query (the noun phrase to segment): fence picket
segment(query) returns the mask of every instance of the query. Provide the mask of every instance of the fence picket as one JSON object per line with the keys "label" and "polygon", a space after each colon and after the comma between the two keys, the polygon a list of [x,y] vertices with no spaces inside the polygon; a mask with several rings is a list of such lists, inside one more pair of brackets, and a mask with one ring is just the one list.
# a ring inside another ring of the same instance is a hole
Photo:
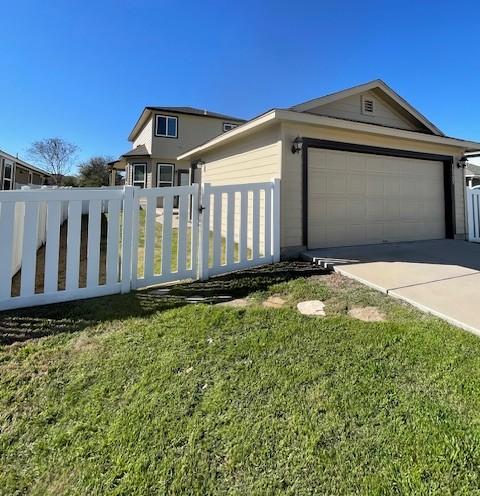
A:
{"label": "fence picket", "polygon": [[173,202],[173,197],[169,195],[163,198],[163,218],[162,241],[161,273],[163,275],[171,274],[171,257],[172,235],[172,224]]}
{"label": "fence picket", "polygon": [[144,278],[148,280],[152,278],[154,274],[154,253],[156,233],[156,228],[155,224],[156,220],[156,198],[150,195],[147,199],[147,208],[145,222],[145,236],[144,259]]}
{"label": "fence picket", "polygon": [[265,204],[264,207],[265,211],[264,216],[265,221],[264,224],[264,257],[267,258],[271,256],[272,252],[272,215],[272,194],[270,189],[265,189],[265,195],[264,200]]}
{"label": "fence picket", "polygon": [[119,256],[119,243],[120,239],[119,235],[120,225],[119,226],[120,212],[120,200],[110,199],[108,205],[107,237],[106,273],[106,284],[112,284],[118,282]]}
{"label": "fence picket", "polygon": [[178,232],[177,255],[177,270],[179,274],[183,274],[186,270],[187,266],[187,241],[188,227],[187,220],[188,216],[189,200],[190,195],[186,194],[179,195],[179,221]]}
{"label": "fence picket", "polygon": [[260,246],[260,214],[261,216],[260,207],[260,190],[254,188],[253,192],[252,207],[252,259],[256,259],[259,258]]}
{"label": "fence picket", "polygon": [[101,227],[101,214],[102,200],[91,200],[89,205],[88,228],[87,257],[87,287],[93,287],[99,284],[100,245]]}
{"label": "fence picket", "polygon": [[0,252],[2,255],[2,263],[0,263],[0,300],[9,299],[11,295],[12,273],[13,243],[15,212],[15,203],[7,202],[0,202]]}
{"label": "fence picket", "polygon": [[227,212],[227,228],[226,251],[226,265],[230,266],[234,263],[235,237],[235,233],[234,229],[235,225],[235,192],[230,192],[226,194],[228,199]]}
{"label": "fence picket", "polygon": [[81,226],[82,204],[82,200],[73,200],[69,202],[68,211],[67,240],[66,282],[66,290],[74,290],[79,288],[80,249],[81,243]]}
{"label": "fence picket", "polygon": [[221,192],[219,193],[214,193],[214,208],[213,215],[214,219],[213,230],[213,265],[221,265],[222,239],[222,196]]}
{"label": "fence picket", "polygon": [[38,232],[38,202],[27,202],[25,205],[24,230],[23,236],[22,257],[20,297],[32,296],[35,292],[36,266],[36,256]]}
{"label": "fence picket", "polygon": [[45,258],[44,289],[46,293],[52,293],[58,290],[58,275],[59,253],[60,235],[61,213],[61,202],[57,201],[49,201],[47,204],[47,225],[46,229],[47,233],[46,239]]}

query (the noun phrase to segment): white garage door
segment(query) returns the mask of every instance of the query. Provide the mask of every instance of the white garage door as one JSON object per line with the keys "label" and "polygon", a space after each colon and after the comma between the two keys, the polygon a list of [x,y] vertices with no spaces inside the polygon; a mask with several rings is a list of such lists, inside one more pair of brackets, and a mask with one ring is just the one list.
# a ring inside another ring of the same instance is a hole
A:
{"label": "white garage door", "polygon": [[313,248],[390,242],[445,238],[443,167],[442,162],[420,160],[308,148],[308,247]]}

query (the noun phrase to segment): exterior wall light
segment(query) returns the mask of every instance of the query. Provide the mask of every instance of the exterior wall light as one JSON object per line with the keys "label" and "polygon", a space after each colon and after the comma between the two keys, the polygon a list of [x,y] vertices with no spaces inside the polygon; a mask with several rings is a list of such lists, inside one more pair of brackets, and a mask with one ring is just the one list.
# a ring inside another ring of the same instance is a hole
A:
{"label": "exterior wall light", "polygon": [[463,156],[462,156],[458,162],[457,164],[457,168],[461,168],[465,169],[468,164],[468,160],[467,157]]}
{"label": "exterior wall light", "polygon": [[292,143],[291,151],[293,153],[291,154],[300,153],[302,149],[302,138],[301,138],[298,136],[297,136]]}

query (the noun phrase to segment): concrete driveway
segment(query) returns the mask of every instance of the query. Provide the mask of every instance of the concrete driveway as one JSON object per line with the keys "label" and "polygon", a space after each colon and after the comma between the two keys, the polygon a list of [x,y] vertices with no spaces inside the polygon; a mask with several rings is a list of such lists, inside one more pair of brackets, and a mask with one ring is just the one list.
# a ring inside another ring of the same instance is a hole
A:
{"label": "concrete driveway", "polygon": [[480,245],[456,240],[436,240],[428,241],[322,249],[305,252],[305,257],[321,265],[332,267],[338,272],[397,298],[404,300],[421,309],[438,316],[458,326],[480,335]]}

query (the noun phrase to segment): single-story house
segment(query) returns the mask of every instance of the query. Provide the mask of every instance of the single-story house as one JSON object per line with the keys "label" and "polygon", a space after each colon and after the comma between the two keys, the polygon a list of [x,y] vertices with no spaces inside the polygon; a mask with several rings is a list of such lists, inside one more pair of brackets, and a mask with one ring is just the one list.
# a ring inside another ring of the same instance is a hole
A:
{"label": "single-story house", "polygon": [[2,150],[0,150],[0,190],[6,190],[19,189],[23,186],[39,186],[47,184],[51,176],[49,173],[41,169]]}
{"label": "single-story house", "polygon": [[480,186],[480,157],[473,155],[468,156],[467,154],[468,161],[466,165],[465,170],[466,185],[471,188],[475,187]]}
{"label": "single-story house", "polygon": [[270,180],[275,177],[281,178],[281,248],[284,257],[294,256],[307,249],[327,247],[447,238],[466,239],[464,153],[480,151],[480,143],[449,137],[380,79],[368,83],[302,103],[286,109],[273,109],[222,135],[179,155],[177,159],[202,169],[202,182],[215,184],[235,184]]}

